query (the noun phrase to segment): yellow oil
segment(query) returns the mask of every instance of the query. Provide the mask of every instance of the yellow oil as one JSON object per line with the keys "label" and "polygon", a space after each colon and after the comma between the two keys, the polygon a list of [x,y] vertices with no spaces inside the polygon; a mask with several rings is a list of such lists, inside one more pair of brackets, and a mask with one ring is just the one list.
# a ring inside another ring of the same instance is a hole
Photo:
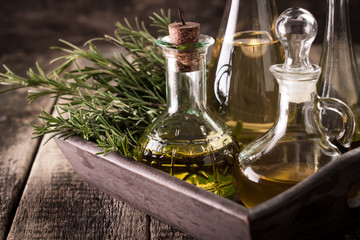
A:
{"label": "yellow oil", "polygon": [[245,206],[249,208],[253,207],[277,195],[298,183],[314,173],[317,169],[317,167],[313,165],[304,163],[293,163],[281,164],[274,166],[250,167],[243,169],[237,166],[234,169],[234,182],[237,193],[238,196]]}
{"label": "yellow oil", "polygon": [[188,142],[173,144],[166,143],[149,138],[141,144],[140,154],[136,159],[141,162],[165,172],[180,179],[221,196],[226,197],[232,196],[235,192],[233,185],[233,180],[232,173],[233,165],[239,151],[239,147],[235,141],[233,141],[231,137],[227,137],[208,142]]}
{"label": "yellow oil", "polygon": [[261,136],[267,132],[273,125],[273,123],[254,123],[244,122],[238,121],[238,122],[230,120],[225,123],[229,126],[229,127],[233,133],[241,143],[245,146],[255,139]]}
{"label": "yellow oil", "polygon": [[268,32],[262,31],[246,31],[236,33],[231,40],[217,39],[210,64],[208,73],[207,96],[209,108],[214,112],[219,114],[224,121],[228,123],[238,140],[245,144],[258,137],[270,128],[275,119],[278,93],[278,87],[275,79],[268,69],[271,65],[284,62],[284,54],[278,39],[274,40]]}

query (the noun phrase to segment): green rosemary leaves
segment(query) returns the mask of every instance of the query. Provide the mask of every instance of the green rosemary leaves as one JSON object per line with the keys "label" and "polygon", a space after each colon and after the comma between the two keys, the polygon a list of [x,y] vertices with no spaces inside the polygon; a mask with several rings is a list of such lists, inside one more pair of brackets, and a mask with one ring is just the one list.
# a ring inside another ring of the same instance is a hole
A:
{"label": "green rosemary leaves", "polygon": [[[131,157],[132,151],[145,127],[162,111],[165,105],[165,78],[164,59],[160,51],[155,44],[155,38],[148,31],[142,22],[135,21],[136,26],[132,27],[125,18],[124,24],[118,22],[114,37],[110,36],[89,40],[82,49],[66,41],[60,40],[66,47],[54,47],[64,54],[50,62],[57,65],[56,69],[46,74],[37,63],[37,71],[29,70],[26,78],[21,77],[5,66],[6,73],[0,73],[0,84],[14,85],[3,92],[21,88],[30,88],[28,98],[30,102],[42,96],[49,95],[59,99],[55,107],[57,114],[53,115],[45,111],[38,117],[42,120],[43,125],[33,125],[35,138],[50,133],[50,139],[55,136],[66,138],[74,135],[78,135],[83,138],[95,142],[103,149],[103,154],[112,151]],[[154,22],[150,25],[157,28],[160,33],[167,34],[167,26],[170,22],[170,10],[166,13],[162,9],[159,15],[155,13],[149,18]],[[119,47],[110,57],[100,51],[96,45],[105,43],[110,42]]]}

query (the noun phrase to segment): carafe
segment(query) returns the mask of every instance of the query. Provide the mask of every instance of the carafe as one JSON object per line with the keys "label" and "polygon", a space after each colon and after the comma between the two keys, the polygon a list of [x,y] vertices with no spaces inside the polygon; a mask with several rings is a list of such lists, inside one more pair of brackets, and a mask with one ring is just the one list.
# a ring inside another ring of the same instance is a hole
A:
{"label": "carafe", "polygon": [[[247,207],[252,207],[277,195],[306,178],[340,155],[340,151],[333,142],[337,141],[344,147],[349,147],[353,135],[355,122],[350,108],[338,99],[319,97],[316,93],[316,84],[321,71],[320,67],[309,62],[309,50],[317,31],[317,24],[310,12],[300,8],[290,8],[282,13],[276,23],[276,34],[284,47],[286,58],[284,64],[271,65],[270,70],[276,78],[279,85],[279,98],[276,122],[267,133],[247,146],[240,154],[234,168],[235,187],[239,198]],[[321,114],[322,110],[331,111],[339,115],[343,122],[343,130],[337,135],[328,132],[321,123]]]}

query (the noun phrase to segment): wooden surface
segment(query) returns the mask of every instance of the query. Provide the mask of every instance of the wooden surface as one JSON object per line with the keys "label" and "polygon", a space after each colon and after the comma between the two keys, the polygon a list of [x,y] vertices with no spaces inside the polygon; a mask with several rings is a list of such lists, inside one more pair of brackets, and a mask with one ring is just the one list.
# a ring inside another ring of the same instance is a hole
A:
{"label": "wooden surface", "polygon": [[32,129],[28,124],[37,122],[36,114],[40,114],[40,105],[49,111],[52,107],[53,101],[48,101],[46,98],[29,106],[25,99],[28,92],[22,90],[14,92],[4,94],[0,96],[0,157],[1,155],[0,164],[0,239],[4,239],[11,225],[11,222],[16,210],[24,187],[35,156],[37,152],[39,144],[39,140],[31,140]]}
{"label": "wooden surface", "polygon": [[[46,144],[40,143],[41,139],[32,139],[32,128],[29,124],[39,123],[36,115],[40,114],[41,107],[51,112],[55,99],[45,98],[38,100],[29,105],[26,100],[27,90],[19,90],[0,95],[0,215],[0,240],[7,239],[121,239],[193,239],[193,238],[133,208],[126,204],[111,197],[84,183],[76,173],[53,141]],[[29,67],[33,67],[35,60],[29,56],[19,61],[11,61],[11,68],[16,72],[23,72]],[[55,56],[43,53],[35,59],[47,69],[51,68],[45,64]],[[4,61],[10,59],[6,56],[0,59]],[[4,86],[0,86],[0,90],[6,89]]]}
{"label": "wooden surface", "polygon": [[4,121],[0,124],[3,135],[1,135],[0,188],[0,217],[0,239],[135,239],[193,239],[193,238],[153,218],[106,194],[101,192],[85,183],[79,177],[53,141],[43,145],[45,138],[40,145],[38,140],[30,140],[32,129],[28,124],[36,122],[36,113],[40,112],[40,106],[46,106],[48,111],[52,108],[53,102],[46,99],[29,106],[25,101],[26,91],[16,91],[18,92],[0,96],[5,110],[1,113],[6,113],[6,108],[12,112],[10,120],[3,116]]}
{"label": "wooden surface", "polygon": [[28,180],[13,223],[9,234],[8,239],[99,239],[113,238],[126,239],[132,238],[137,239],[146,239],[149,234],[149,218],[144,214],[132,208],[121,202],[117,201],[105,194],[100,192],[84,183],[73,170],[71,166],[63,156],[52,140],[50,143],[41,148],[37,155]]}
{"label": "wooden surface", "polygon": [[248,209],[241,205],[228,199],[223,198],[187,183],[179,179],[172,177],[165,173],[128,158],[113,153],[106,155],[95,155],[102,150],[96,147],[96,144],[84,140],[77,136],[75,136],[64,141],[60,139],[54,139],[79,176],[90,184],[122,201],[128,203],[132,206],[180,229],[199,239],[208,240],[216,239],[229,240],[235,239],[242,240],[251,240],[248,218]]}
{"label": "wooden surface", "polygon": [[314,239],[341,239],[347,230],[360,224],[360,196],[354,196],[348,199],[350,187],[354,185],[359,179],[360,159],[360,148],[350,151],[328,164],[313,175],[294,187],[272,199],[249,210],[242,206],[227,199],[222,198],[183,182],[155,169],[117,154],[99,155],[94,154],[102,150],[94,144],[75,136],[66,140],[56,139],[56,142],[79,176],[90,184],[131,205],[200,239],[208,240],[217,239],[259,240],[264,239],[291,239],[295,240]]}

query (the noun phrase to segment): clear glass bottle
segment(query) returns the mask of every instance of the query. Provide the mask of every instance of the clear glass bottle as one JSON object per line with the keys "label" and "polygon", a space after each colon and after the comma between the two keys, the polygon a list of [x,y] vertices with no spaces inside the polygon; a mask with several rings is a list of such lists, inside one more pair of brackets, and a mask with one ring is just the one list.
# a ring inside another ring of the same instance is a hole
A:
{"label": "clear glass bottle", "polygon": [[[356,128],[353,141],[351,148],[360,146],[360,79],[351,39],[348,8],[348,0],[327,0],[327,17],[326,28],[320,61],[320,65],[322,70],[317,86],[319,95],[325,97],[332,97],[340,99],[350,107],[354,114],[356,123]],[[326,119],[331,119],[331,121],[323,122],[324,126],[332,129],[332,131],[339,132],[342,128],[342,119],[335,116],[330,112],[323,114],[330,116]]]}
{"label": "clear glass bottle", "polygon": [[349,107],[339,100],[332,98],[319,98],[316,93],[316,84],[321,71],[320,67],[310,63],[308,56],[311,44],[316,35],[317,24],[310,12],[300,8],[290,8],[282,13],[276,23],[276,29],[277,35],[284,47],[286,58],[284,64],[272,65],[270,70],[276,78],[279,85],[279,98],[276,122],[267,133],[246,147],[239,155],[238,161],[235,163],[234,172],[235,187],[239,198],[247,207],[252,207],[266,200],[271,198],[294,185],[317,171],[340,154],[339,150],[332,142],[333,135],[328,133],[320,121],[320,112],[324,109],[337,113],[343,120],[344,127],[341,135],[336,136],[337,140],[345,147],[349,146],[354,132],[354,118]]}
{"label": "clear glass bottle", "polygon": [[[148,127],[141,138],[137,150],[137,160],[161,170],[197,186],[225,197],[229,197],[235,193],[232,181],[232,171],[233,165],[239,151],[239,146],[228,127],[221,120],[217,118],[207,109],[205,93],[206,85],[205,79],[206,59],[207,48],[214,43],[214,39],[208,36],[200,35],[200,41],[196,43],[180,45],[171,44],[168,37],[157,39],[157,45],[162,47],[166,60],[167,94],[167,106],[163,113]],[[190,62],[192,62],[191,66],[183,67]]]}
{"label": "clear glass bottle", "polygon": [[239,141],[246,145],[251,141],[266,132],[272,125],[275,119],[278,91],[276,81],[268,69],[271,65],[284,62],[284,54],[281,46],[274,32],[274,24],[277,17],[278,16],[274,0],[228,0],[215,44],[213,53],[209,67],[207,96],[209,108],[223,119],[231,129]]}

